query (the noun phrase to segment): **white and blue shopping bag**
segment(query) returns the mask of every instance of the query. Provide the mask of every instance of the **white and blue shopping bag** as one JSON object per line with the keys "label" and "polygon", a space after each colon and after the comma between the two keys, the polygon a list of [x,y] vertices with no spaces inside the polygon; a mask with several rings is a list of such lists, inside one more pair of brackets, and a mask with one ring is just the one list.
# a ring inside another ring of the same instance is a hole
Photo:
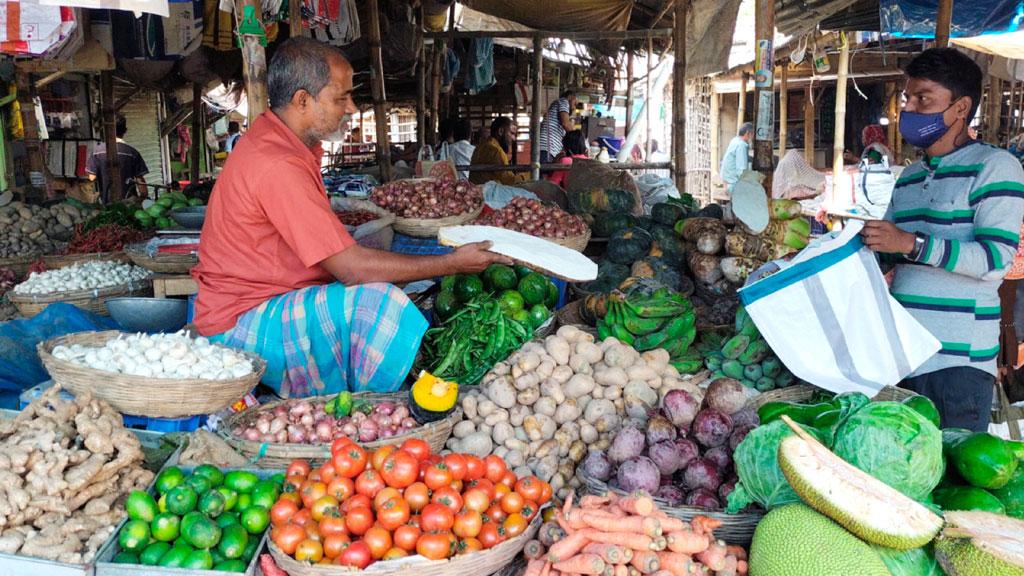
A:
{"label": "white and blue shopping bag", "polygon": [[739,293],[741,301],[768,344],[788,369],[801,380],[834,392],[858,391],[872,396],[885,385],[896,385],[941,349],[939,341],[892,298],[873,252],[863,245],[859,233],[863,226],[861,221],[851,221],[842,234],[825,236],[811,244],[789,262],[779,262],[779,270],[742,288]]}

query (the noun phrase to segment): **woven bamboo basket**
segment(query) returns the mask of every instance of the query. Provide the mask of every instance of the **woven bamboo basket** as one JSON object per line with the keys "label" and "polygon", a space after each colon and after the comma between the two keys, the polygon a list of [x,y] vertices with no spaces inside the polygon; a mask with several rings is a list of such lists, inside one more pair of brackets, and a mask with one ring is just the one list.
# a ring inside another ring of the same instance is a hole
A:
{"label": "woven bamboo basket", "polygon": [[42,257],[39,255],[31,255],[29,256],[25,256],[9,258],[0,258],[0,268],[5,268],[10,269],[15,272],[18,276],[23,277],[27,275],[29,269],[33,263]]}
{"label": "woven bamboo basket", "polygon": [[476,219],[483,209],[483,202],[478,207],[462,214],[436,219],[420,219],[396,217],[393,227],[395,231],[409,236],[421,238],[436,238],[439,229],[449,226],[455,226],[468,223]]}
{"label": "woven bamboo basket", "polygon": [[331,197],[331,205],[333,210],[358,210],[370,212],[377,214],[379,218],[354,227],[346,225],[355,241],[362,246],[382,250],[389,251],[393,242],[395,215],[388,211],[367,200],[338,197]]}
{"label": "woven bamboo basket", "polygon": [[13,289],[7,293],[8,300],[15,305],[21,315],[31,318],[53,303],[60,302],[71,304],[84,310],[104,316],[109,315],[105,304],[106,300],[117,297],[130,296],[143,296],[151,294],[152,282],[148,279],[140,281],[101,289],[60,292],[45,294],[18,294]]}
{"label": "woven bamboo basket", "polygon": [[43,256],[43,261],[47,269],[58,269],[81,263],[95,261],[111,261],[125,263],[130,263],[130,260],[124,251],[114,251],[112,252],[99,252],[78,254],[48,255]]}
{"label": "woven bamboo basket", "polygon": [[[768,402],[805,402],[821,389],[808,384],[799,384],[762,393],[750,400],[748,406],[756,410]],[[909,390],[891,386],[885,386],[873,397],[871,401],[902,401],[917,394]]]}
{"label": "woven bamboo basket", "polygon": [[555,238],[543,237],[543,239],[580,252],[583,252],[590,240],[591,232],[589,228],[582,234],[564,238]]}
{"label": "woven bamboo basket", "polygon": [[[295,399],[269,402],[229,416],[218,430],[218,434],[234,449],[252,460],[256,466],[263,468],[285,468],[293,459],[300,458],[315,461],[323,461],[330,458],[330,444],[264,443],[246,440],[235,435],[231,430],[240,426],[245,427],[255,421],[258,415]],[[399,443],[409,438],[418,438],[427,442],[433,452],[440,452],[447,441],[455,424],[461,420],[462,412],[460,408],[456,408],[448,417],[410,430],[408,433],[372,442],[358,442],[363,448],[371,449],[390,444]],[[353,393],[353,400],[362,400],[374,403],[384,401],[407,401],[407,395],[404,391],[393,393]]]}
{"label": "woven bamboo basket", "polygon": [[40,358],[55,383],[76,394],[88,393],[107,402],[114,408],[124,414],[160,418],[177,418],[214,413],[230,406],[246,395],[258,384],[266,369],[266,362],[257,355],[241,351],[253,364],[255,370],[245,377],[226,380],[172,379],[132,376],[104,371],[61,360],[51,354],[57,345],[101,346],[108,340],[125,333],[116,331],[73,333],[42,342],[37,347]]}
{"label": "woven bamboo basket", "polygon": [[555,315],[558,326],[573,325],[582,326],[586,324],[581,315],[581,311],[583,303],[583,300],[575,300],[568,303],[555,313]]}
{"label": "woven bamboo basket", "polygon": [[194,254],[174,254],[168,253],[151,256],[144,250],[144,244],[134,244],[125,247],[125,255],[135,264],[156,273],[165,274],[187,274],[198,262],[198,256]]}
{"label": "woven bamboo basket", "polygon": [[450,558],[443,560],[427,560],[419,555],[376,563],[362,570],[342,566],[313,564],[298,561],[281,551],[272,541],[268,542],[270,552],[278,566],[292,576],[406,576],[414,574],[418,576],[488,576],[503,570],[517,559],[527,542],[535,536],[541,524],[541,515],[538,514],[523,534],[505,541],[492,548]]}

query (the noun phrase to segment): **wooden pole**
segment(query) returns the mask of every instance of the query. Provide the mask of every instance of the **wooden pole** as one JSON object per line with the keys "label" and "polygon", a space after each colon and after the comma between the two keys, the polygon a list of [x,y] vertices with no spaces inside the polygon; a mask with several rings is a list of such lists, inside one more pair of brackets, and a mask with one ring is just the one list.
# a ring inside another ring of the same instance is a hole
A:
{"label": "wooden pole", "polygon": [[306,30],[303,25],[302,10],[303,0],[289,0],[289,25],[290,37],[299,37],[308,35]]}
{"label": "wooden pole", "polygon": [[672,132],[673,142],[674,177],[677,190],[681,193],[686,193],[686,52],[687,48],[686,35],[689,0],[676,0],[674,12],[674,35],[675,55],[673,73],[673,128]]}
{"label": "wooden pole", "polygon": [[895,82],[887,82],[885,86],[886,102],[886,116],[888,121],[887,130],[887,140],[890,150],[892,150],[894,155],[893,160],[895,163],[895,147],[896,139],[899,137],[897,129],[897,103],[898,95]]}
{"label": "wooden pole", "polygon": [[[250,126],[268,107],[267,77],[267,64],[264,46],[260,42],[260,37],[253,35],[242,35],[243,74],[247,98],[248,110],[248,121]],[[240,0],[235,3],[236,11],[236,22],[242,22],[245,7],[249,6],[253,7],[256,20],[259,22],[262,8],[258,0]]]}
{"label": "wooden pole", "polygon": [[653,70],[653,59],[654,51],[652,38],[647,38],[647,50],[646,61],[647,73],[645,77],[645,104],[644,108],[645,120],[646,146],[645,144],[646,153],[645,157],[649,159],[653,151],[652,146],[653,141],[652,136],[651,111],[653,99],[651,94],[652,86],[651,78]]}
{"label": "wooden pole", "polygon": [[669,28],[662,29],[646,29],[618,31],[606,30],[573,31],[561,30],[537,30],[515,31],[488,30],[466,31],[459,31],[452,34],[445,32],[430,32],[425,35],[429,38],[488,38],[503,39],[517,38],[522,39],[543,38],[560,38],[583,41],[590,40],[621,41],[640,40],[652,37],[659,38],[673,36],[673,29]]}
{"label": "wooden pole", "polygon": [[531,179],[535,181],[540,180],[540,154],[541,112],[542,108],[541,93],[543,58],[543,44],[541,38],[535,37],[533,41],[532,80],[531,112],[530,129],[531,155]]}
{"label": "wooden pole", "polygon": [[787,61],[781,62],[781,73],[779,103],[779,148],[778,155],[780,160],[785,155],[787,147],[788,129],[788,80],[789,66]]}
{"label": "wooden pole", "polygon": [[439,117],[441,75],[441,69],[444,55],[446,51],[446,47],[444,41],[435,40],[433,45],[434,47],[432,58],[430,90],[430,101],[429,105],[430,113],[430,121],[429,132],[431,141],[434,145],[439,144],[437,137],[437,129]]}
{"label": "wooden pole", "polygon": [[721,156],[721,137],[720,133],[721,129],[721,120],[720,120],[722,96],[715,89],[715,85],[712,81],[711,109],[710,128],[711,132],[710,136],[711,158],[711,170],[713,175],[719,175]]}
{"label": "wooden pole", "polygon": [[935,42],[937,47],[948,47],[950,36],[953,4],[953,0],[939,0],[936,21]]}
{"label": "wooden pole", "polygon": [[382,181],[390,181],[392,177],[392,170],[390,148],[390,140],[388,130],[388,109],[384,85],[384,76],[382,60],[380,28],[380,14],[377,0],[367,0],[367,10],[369,14],[368,38],[370,47],[371,73],[371,86],[374,108],[376,131],[376,155],[380,170]]}
{"label": "wooden pole", "polygon": [[832,195],[836,197],[838,183],[844,171],[843,150],[844,152],[847,82],[849,63],[849,42],[844,31],[841,35],[841,46],[837,73],[835,107],[833,152],[833,166]]}
{"label": "wooden pole", "polygon": [[996,145],[999,143],[999,120],[1002,101],[1002,92],[1001,79],[994,76],[990,75],[988,94],[988,105],[987,118],[984,139],[990,143]]}
{"label": "wooden pole", "polygon": [[[767,175],[772,174],[774,167],[773,153],[774,123],[774,54],[775,0],[755,0],[755,15],[756,43],[754,117],[755,130],[753,168]],[[768,178],[766,184],[772,181]]]}
{"label": "wooden pole", "polygon": [[108,200],[112,202],[118,202],[124,198],[123,184],[117,150],[116,123],[116,112],[114,106],[113,80],[111,71],[102,71],[100,74],[102,115],[107,166],[107,172],[110,189]]}
{"label": "wooden pole", "polygon": [[192,142],[192,146],[190,152],[190,181],[194,183],[198,181],[200,176],[200,156],[204,135],[202,132],[203,104],[202,99],[202,86],[198,83],[193,83],[192,98],[192,116],[191,120]]}
{"label": "wooden pole", "polygon": [[1014,136],[1015,118],[1014,104],[1017,98],[1018,84],[1015,80],[1011,80],[1010,85],[1009,96],[1007,110],[1006,120],[1003,126],[1005,130],[1007,140]]}
{"label": "wooden pole", "polygon": [[626,100],[625,106],[626,110],[625,127],[625,131],[628,135],[633,123],[633,113],[634,109],[633,102],[634,73],[633,72],[634,56],[632,51],[628,51],[627,56],[626,71],[627,77]]}
{"label": "wooden pole", "polygon": [[[420,43],[417,53],[416,78],[415,78],[417,90],[416,101],[416,113],[417,125],[416,129],[417,141],[421,146],[427,142],[426,137],[427,129],[426,112],[426,58],[425,54],[426,48],[424,41]],[[424,19],[422,5],[416,12],[417,31],[422,30]]]}
{"label": "wooden pole", "polygon": [[1018,100],[1014,107],[1017,112],[1015,127],[1015,132],[1019,132],[1024,124],[1024,83],[1022,83],[1021,89],[1018,94]]}
{"label": "wooden pole", "polygon": [[813,167],[815,162],[815,123],[816,115],[812,89],[809,84],[804,90],[804,151],[805,159],[809,165]]}

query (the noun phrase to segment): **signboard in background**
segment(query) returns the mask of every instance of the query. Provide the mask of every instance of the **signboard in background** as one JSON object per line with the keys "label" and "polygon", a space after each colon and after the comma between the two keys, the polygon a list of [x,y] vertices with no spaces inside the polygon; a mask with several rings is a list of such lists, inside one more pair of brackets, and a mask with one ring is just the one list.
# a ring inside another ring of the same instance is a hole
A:
{"label": "signboard in background", "polygon": [[754,79],[756,88],[772,88],[774,80],[773,74],[774,70],[773,45],[771,40],[767,39],[758,40],[755,58],[755,70]]}
{"label": "signboard in background", "polygon": [[[202,0],[174,0],[164,3],[166,10],[165,18],[149,13],[137,17],[131,13],[121,10],[99,11],[93,12],[92,21],[93,34],[115,58],[154,60],[179,60],[193,52],[202,42],[203,21]],[[114,27],[118,30],[118,34],[111,34]],[[98,0],[104,2],[114,0]]]}

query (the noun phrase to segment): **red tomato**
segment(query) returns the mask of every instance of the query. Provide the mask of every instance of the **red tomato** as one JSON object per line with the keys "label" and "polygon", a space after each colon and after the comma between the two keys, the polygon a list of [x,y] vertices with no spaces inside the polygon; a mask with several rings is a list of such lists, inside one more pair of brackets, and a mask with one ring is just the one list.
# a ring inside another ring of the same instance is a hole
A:
{"label": "red tomato", "polygon": [[426,471],[424,477],[424,483],[432,490],[437,490],[443,487],[448,487],[453,480],[451,473],[443,462],[439,462],[429,467]]}
{"label": "red tomato", "polygon": [[393,544],[391,534],[388,530],[378,526],[373,526],[363,536],[363,540],[369,546],[373,559],[381,559],[387,551],[391,549]]}
{"label": "red tomato", "polygon": [[408,503],[400,497],[398,498],[390,499],[377,509],[377,518],[379,523],[388,530],[394,530],[403,525],[409,520],[411,513]]}
{"label": "red tomato", "polygon": [[488,501],[494,500],[495,496],[495,488],[494,484],[485,478],[481,478],[469,482],[466,486],[467,490],[476,488],[482,490],[487,495]]}
{"label": "red tomato", "polygon": [[501,478],[500,483],[510,488],[510,490],[514,488],[515,484],[517,481],[517,477],[513,471],[507,471]]}
{"label": "red tomato", "polygon": [[408,556],[408,551],[398,547],[395,547],[387,551],[381,560],[389,560],[406,557]]}
{"label": "red tomato", "polygon": [[421,516],[421,529],[427,532],[432,531],[443,531],[450,530],[454,522],[454,513],[444,505],[432,503],[426,506],[422,511]]}
{"label": "red tomato", "polygon": [[485,512],[490,505],[490,499],[485,491],[479,488],[474,488],[466,491],[463,495],[465,509],[477,512]]}
{"label": "red tomato", "polygon": [[291,518],[299,509],[297,504],[289,499],[279,499],[272,507],[270,511],[270,516],[272,524],[276,526],[287,524]]}
{"label": "red tomato", "polygon": [[512,492],[511,488],[505,484],[500,482],[495,485],[495,489],[494,491],[496,500],[500,500],[506,495]]}
{"label": "red tomato", "polygon": [[324,556],[333,560],[339,556],[350,544],[350,540],[347,534],[343,534],[341,535],[328,536],[323,539],[322,545],[324,552]]}
{"label": "red tomato", "polygon": [[374,450],[370,456],[370,464],[373,469],[379,472],[386,459],[398,449],[393,445],[385,445]]}
{"label": "red tomato", "polygon": [[332,536],[348,535],[345,519],[335,511],[324,516],[320,522],[318,527],[320,535],[325,539]]}
{"label": "red tomato", "polygon": [[357,540],[347,547],[341,554],[335,562],[338,564],[355,567],[361,569],[365,568],[372,563],[373,559],[370,548],[365,541]]}
{"label": "red tomato", "polygon": [[346,436],[341,437],[337,438],[331,443],[330,452],[332,455],[337,452],[341,450],[344,446],[355,443],[351,439]]}
{"label": "red tomato", "polygon": [[432,466],[442,460],[439,455],[431,454],[419,461],[419,481],[424,481],[427,470]]}
{"label": "red tomato", "polygon": [[508,515],[501,507],[499,503],[494,503],[491,507],[486,510],[484,514],[485,519],[499,524],[505,520]]}
{"label": "red tomato", "polygon": [[528,526],[529,522],[525,517],[518,513],[513,513],[501,524],[509,538],[513,538],[525,532]]}
{"label": "red tomato", "polygon": [[310,472],[307,477],[307,481],[312,482],[322,482],[321,472],[321,468],[317,468]]}
{"label": "red tomato", "polygon": [[373,499],[385,486],[384,481],[376,470],[367,467],[356,479],[355,483],[356,493],[363,494]]}
{"label": "red tomato", "polygon": [[327,493],[335,498],[340,502],[345,502],[355,491],[354,483],[352,479],[338,476],[331,480],[331,481],[327,486]]}
{"label": "red tomato", "polygon": [[504,461],[499,457],[493,454],[488,456],[484,459],[485,471],[485,477],[493,483],[497,484],[501,481],[507,471],[507,467]]}
{"label": "red tomato", "polygon": [[412,526],[418,529],[421,529],[421,516],[417,514],[418,515],[412,515],[408,521],[408,525]]}
{"label": "red tomato", "polygon": [[490,522],[483,525],[478,538],[485,549],[491,548],[507,539],[504,527],[499,522]]}
{"label": "red tomato", "polygon": [[293,555],[298,547],[299,543],[306,539],[306,532],[301,526],[291,524],[287,525],[274,527],[271,533],[271,538],[274,544],[285,553],[289,555]]}
{"label": "red tomato", "polygon": [[354,508],[365,508],[372,509],[372,500],[364,494],[354,494],[343,502],[340,508],[341,512],[345,513]]}
{"label": "red tomato", "polygon": [[300,489],[300,496],[305,507],[312,507],[313,503],[327,494],[327,489],[324,483],[317,481],[306,481]]}
{"label": "red tomato", "polygon": [[338,501],[333,496],[325,495],[315,501],[310,508],[312,519],[318,522],[326,515],[331,512],[339,511]]}
{"label": "red tomato", "polygon": [[295,513],[290,519],[289,523],[297,526],[304,527],[314,522],[312,519],[310,508],[302,508]]}
{"label": "red tomato", "polygon": [[541,496],[536,502],[542,506],[550,501],[553,495],[553,490],[549,483],[541,481]]}
{"label": "red tomato", "polygon": [[455,480],[448,485],[455,490],[460,493],[464,490],[464,482],[460,480]]}
{"label": "red tomato", "polygon": [[514,491],[522,495],[524,499],[536,502],[539,500],[542,492],[541,481],[535,476],[527,476],[518,480],[514,487]]}
{"label": "red tomato", "polygon": [[311,470],[311,466],[309,462],[303,459],[296,459],[290,463],[286,471],[286,477],[295,476],[308,476]]}
{"label": "red tomato", "polygon": [[323,557],[323,549],[321,543],[317,541],[306,539],[299,543],[296,549],[294,556],[296,560],[301,562],[316,563],[320,561]]}
{"label": "red tomato", "polygon": [[301,506],[302,501],[296,487],[293,486],[286,481],[283,487],[279,500],[287,500],[296,504],[296,506]]}
{"label": "red tomato", "polygon": [[389,500],[397,498],[402,498],[402,492],[397,489],[390,487],[385,487],[378,492],[373,498],[373,507],[376,512],[383,504]]}
{"label": "red tomato", "polygon": [[423,534],[418,541],[416,548],[417,553],[426,558],[432,560],[440,560],[450,557],[454,551],[454,539],[450,533],[442,531],[436,531]]}
{"label": "red tomato", "polygon": [[342,477],[353,478],[357,477],[366,467],[368,460],[366,452],[362,447],[354,444],[349,444],[344,446],[332,456],[332,463],[337,474]]}
{"label": "red tomato", "polygon": [[303,475],[295,475],[291,476],[287,476],[283,485],[283,491],[288,492],[298,492],[301,487],[306,481],[307,477]]}
{"label": "red tomato", "polygon": [[420,473],[420,467],[419,460],[411,453],[404,451],[396,451],[389,455],[383,462],[380,471],[381,475],[388,486],[401,489],[409,486],[416,482]]}
{"label": "red tomato", "polygon": [[404,492],[404,496],[412,511],[418,512],[430,502],[430,491],[424,483],[420,482],[416,482],[406,488]]}
{"label": "red tomato", "polygon": [[459,512],[463,506],[463,498],[457,490],[449,486],[446,486],[434,491],[431,502],[441,504],[445,506],[455,514]]}
{"label": "red tomato", "polygon": [[452,530],[454,534],[460,538],[475,538],[479,533],[483,524],[481,513],[469,510],[464,510],[456,515]]}
{"label": "red tomato", "polygon": [[523,515],[528,521],[533,519],[539,511],[539,506],[535,503],[529,500],[525,500],[523,508],[518,512]]}
{"label": "red tomato", "polygon": [[452,476],[453,480],[460,481],[465,479],[467,471],[467,461],[465,456],[461,454],[454,453],[443,456],[443,460]]}
{"label": "red tomato", "polygon": [[368,507],[350,508],[345,517],[345,523],[349,533],[357,536],[361,536],[367,532],[374,524],[374,514]]}
{"label": "red tomato", "polygon": [[400,446],[399,450],[407,452],[413,455],[418,460],[425,459],[431,452],[429,445],[426,441],[416,438],[411,438],[404,441]]}
{"label": "red tomato", "polygon": [[465,480],[476,480],[484,477],[485,473],[485,468],[484,461],[475,455],[464,455],[466,462],[466,473]]}
{"label": "red tomato", "polygon": [[407,551],[411,552],[415,550],[417,542],[421,534],[420,529],[414,526],[408,525],[403,525],[394,530],[393,539],[395,546]]}
{"label": "red tomato", "polygon": [[457,545],[457,554],[466,554],[478,551],[483,550],[483,546],[479,539],[475,538],[464,538]]}
{"label": "red tomato", "polygon": [[520,512],[525,504],[525,500],[523,496],[516,492],[511,492],[505,495],[504,495],[500,502],[502,510],[508,514],[512,514]]}
{"label": "red tomato", "polygon": [[319,528],[317,522],[311,522],[304,527],[306,534],[306,538],[317,542],[321,542],[321,536],[319,532]]}
{"label": "red tomato", "polygon": [[319,468],[320,472],[320,480],[326,484],[329,484],[337,475],[332,463],[328,461]]}

